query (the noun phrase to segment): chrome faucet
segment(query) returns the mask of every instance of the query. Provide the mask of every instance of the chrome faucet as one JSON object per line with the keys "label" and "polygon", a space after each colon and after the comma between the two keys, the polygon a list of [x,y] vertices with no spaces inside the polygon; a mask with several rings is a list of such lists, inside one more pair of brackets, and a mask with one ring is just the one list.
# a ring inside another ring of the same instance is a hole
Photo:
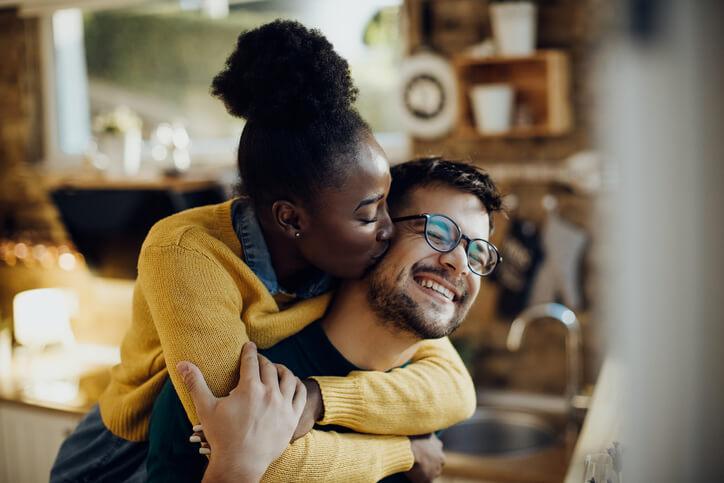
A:
{"label": "chrome faucet", "polygon": [[565,325],[567,329],[566,343],[567,365],[566,405],[569,415],[573,407],[574,398],[580,393],[581,375],[581,326],[573,311],[562,305],[554,303],[533,306],[525,310],[513,321],[508,334],[506,345],[509,351],[517,351],[520,347],[523,335],[527,327],[531,322],[550,318],[558,321]]}

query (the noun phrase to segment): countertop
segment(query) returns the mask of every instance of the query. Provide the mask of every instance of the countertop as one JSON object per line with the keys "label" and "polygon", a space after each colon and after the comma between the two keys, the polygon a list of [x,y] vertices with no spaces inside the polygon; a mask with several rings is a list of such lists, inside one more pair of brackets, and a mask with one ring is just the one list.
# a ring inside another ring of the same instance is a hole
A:
{"label": "countertop", "polygon": [[586,455],[597,453],[605,453],[607,448],[612,447],[614,441],[622,442],[625,437],[622,425],[621,403],[621,386],[624,376],[624,370],[621,362],[610,358],[605,360],[602,366],[587,416],[573,453],[567,474],[565,478],[565,483],[578,483],[583,481]]}
{"label": "countertop", "polygon": [[120,360],[120,350],[116,347],[85,344],[77,344],[71,348],[46,350],[38,354],[33,354],[24,347],[14,350],[9,369],[4,367],[0,373],[0,402],[23,405],[81,415],[85,413],[97,402],[98,398],[110,381],[110,368]]}

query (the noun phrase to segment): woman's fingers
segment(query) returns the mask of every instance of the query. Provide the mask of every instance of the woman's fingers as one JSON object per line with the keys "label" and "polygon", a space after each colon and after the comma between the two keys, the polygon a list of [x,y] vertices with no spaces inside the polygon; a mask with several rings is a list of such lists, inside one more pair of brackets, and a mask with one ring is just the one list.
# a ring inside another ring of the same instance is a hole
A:
{"label": "woman's fingers", "polygon": [[216,402],[216,398],[209,389],[203,376],[198,368],[190,362],[183,361],[177,364],[176,369],[181,376],[199,416],[206,414],[211,410]]}
{"label": "woman's fingers", "polygon": [[189,437],[189,441],[192,443],[196,443],[207,442],[206,436],[205,436],[204,432],[195,432]]}

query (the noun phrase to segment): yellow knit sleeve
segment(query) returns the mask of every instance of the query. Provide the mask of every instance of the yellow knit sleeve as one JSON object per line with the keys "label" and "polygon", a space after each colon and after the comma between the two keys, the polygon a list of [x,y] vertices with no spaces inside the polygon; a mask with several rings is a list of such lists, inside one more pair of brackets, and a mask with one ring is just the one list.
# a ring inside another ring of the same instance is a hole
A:
{"label": "yellow knit sleeve", "polygon": [[332,481],[345,482],[375,482],[389,475],[409,470],[414,462],[408,437],[370,435],[351,433],[341,433],[312,430],[303,437],[290,444],[280,458],[272,463],[263,477],[261,482],[328,482]]}
{"label": "yellow knit sleeve", "polygon": [[417,435],[436,431],[453,425],[471,416],[476,408],[476,394],[472,380],[458,353],[447,338],[423,341],[409,365],[388,372],[356,371],[345,377],[314,377],[320,387],[324,405],[324,418],[318,423],[340,425],[361,433]]}
{"label": "yellow knit sleeve", "polygon": [[[211,391],[218,396],[226,395],[237,383],[240,354],[243,344],[249,340],[246,328],[240,317],[240,311],[243,302],[231,275],[202,254],[178,246],[144,247],[139,262],[139,274],[138,281],[145,293],[149,314],[158,333],[166,366],[173,369],[182,360],[194,362],[206,376],[206,380]],[[169,370],[169,374],[190,420],[198,422],[190,396],[177,371]]]}

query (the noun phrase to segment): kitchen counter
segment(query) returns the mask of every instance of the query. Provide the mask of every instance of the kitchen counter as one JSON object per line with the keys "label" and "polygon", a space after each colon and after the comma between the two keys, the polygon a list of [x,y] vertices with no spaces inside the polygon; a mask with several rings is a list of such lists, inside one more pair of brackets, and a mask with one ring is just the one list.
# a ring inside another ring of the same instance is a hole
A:
{"label": "kitchen counter", "polygon": [[584,423],[573,453],[567,474],[565,478],[565,483],[578,483],[583,481],[585,468],[585,458],[587,454],[605,453],[607,448],[612,447],[614,441],[622,442],[625,436],[622,426],[622,417],[621,410],[622,400],[621,385],[623,384],[624,370],[621,362],[610,358],[604,362],[600,372],[587,417]]}
{"label": "kitchen counter", "polygon": [[27,348],[19,347],[14,350],[10,359],[8,344],[3,347],[5,356],[0,358],[0,483],[47,481],[49,473],[61,444],[73,430],[86,412],[94,405],[110,379],[110,368],[121,358],[118,347],[78,344],[68,349],[55,348],[32,354]]}
{"label": "kitchen counter", "polygon": [[84,414],[97,402],[98,398],[110,381],[110,368],[120,361],[120,350],[116,347],[85,344],[79,344],[70,349],[61,349],[47,350],[38,355],[32,355],[24,348],[15,349],[9,371],[4,369],[0,375],[0,401],[4,403],[58,411],[78,415]]}
{"label": "kitchen counter", "polygon": [[[45,411],[67,416],[74,423],[66,426],[70,429],[93,405],[110,380],[110,368],[120,359],[117,347],[80,344],[71,350],[58,349],[43,352],[41,356],[31,358],[29,353],[22,348],[15,351],[11,371],[0,374],[0,402],[3,406]],[[559,483],[565,479],[576,434],[569,434],[564,438],[559,438],[558,442],[541,450],[504,456],[474,456],[446,451],[446,462],[441,482],[480,481],[514,483]]]}

